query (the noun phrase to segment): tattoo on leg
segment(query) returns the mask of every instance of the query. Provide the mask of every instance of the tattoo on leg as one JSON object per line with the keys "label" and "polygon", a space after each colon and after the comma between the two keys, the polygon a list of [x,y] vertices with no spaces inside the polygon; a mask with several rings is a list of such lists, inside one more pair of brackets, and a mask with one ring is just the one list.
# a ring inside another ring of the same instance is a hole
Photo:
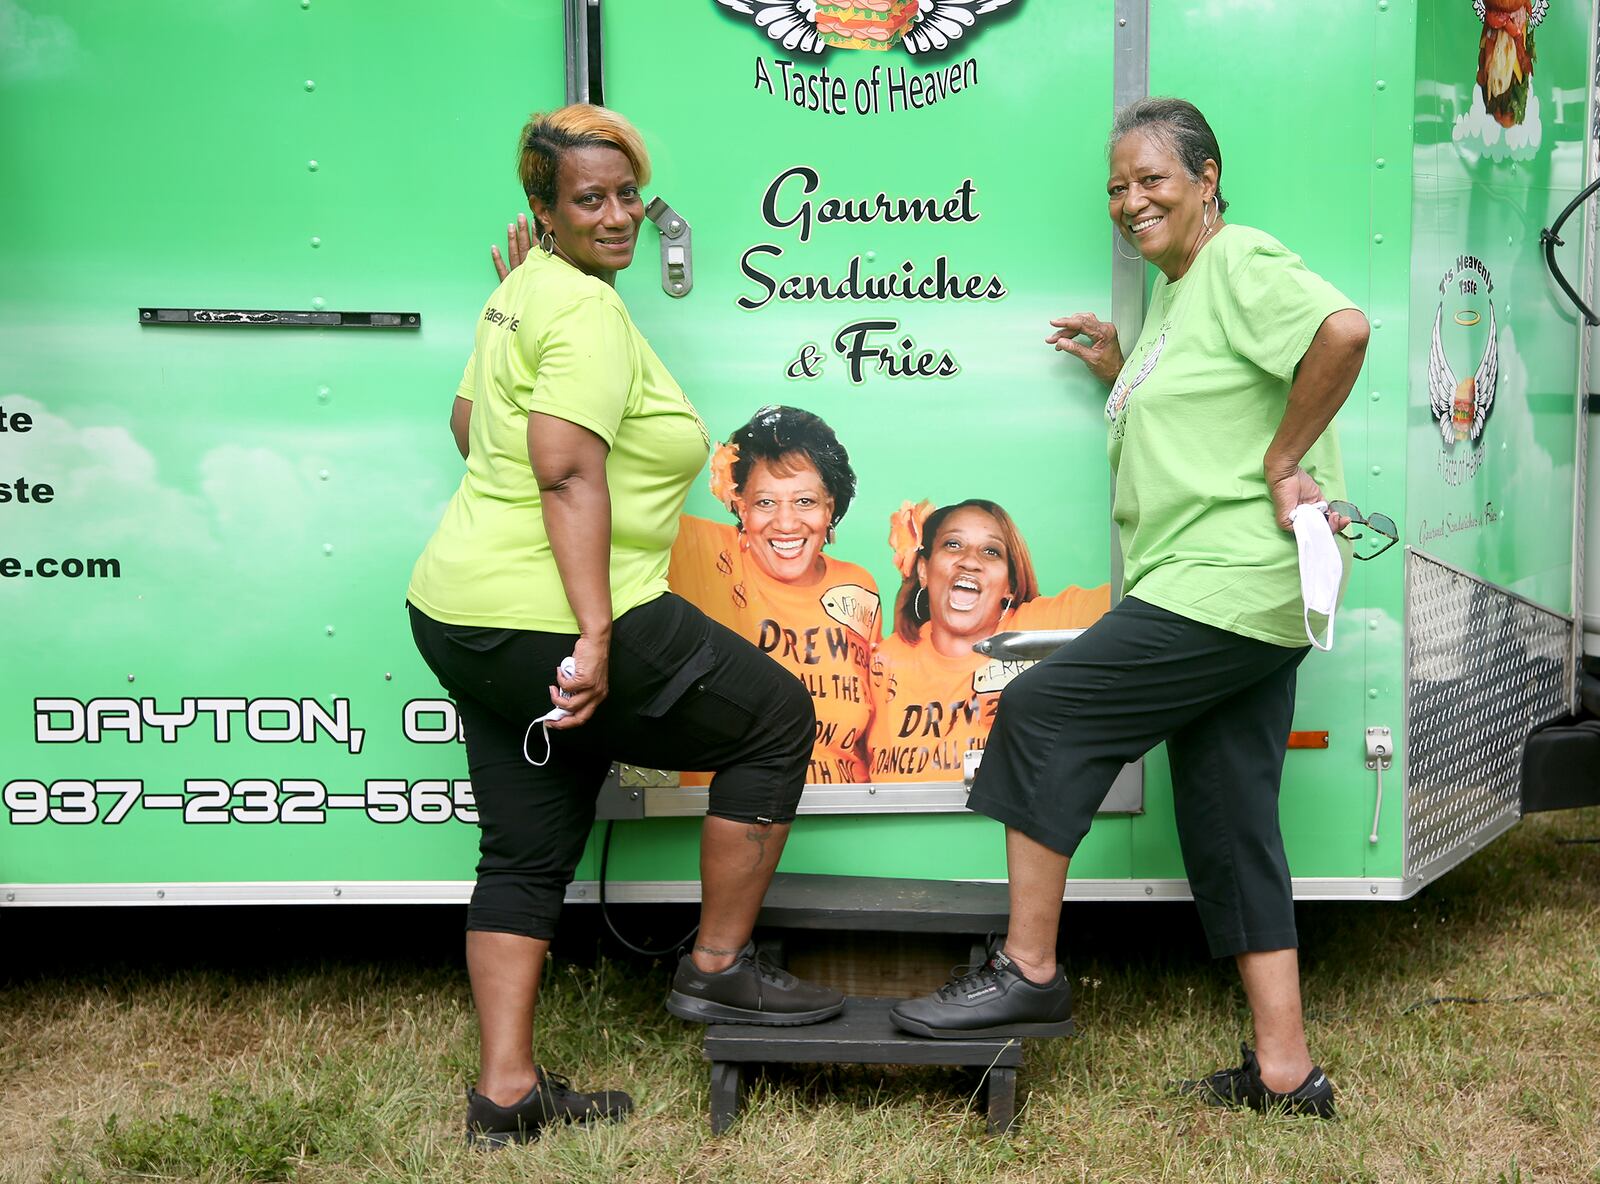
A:
{"label": "tattoo on leg", "polygon": [[758,869],[764,864],[767,850],[766,844],[771,835],[772,825],[767,825],[753,824],[746,829],[745,838],[756,845],[757,850],[755,860],[752,866],[752,870]]}
{"label": "tattoo on leg", "polygon": [[736,957],[741,951],[738,949],[729,949],[714,947],[700,943],[696,943],[694,947],[694,951],[705,953],[712,956],[725,956]]}

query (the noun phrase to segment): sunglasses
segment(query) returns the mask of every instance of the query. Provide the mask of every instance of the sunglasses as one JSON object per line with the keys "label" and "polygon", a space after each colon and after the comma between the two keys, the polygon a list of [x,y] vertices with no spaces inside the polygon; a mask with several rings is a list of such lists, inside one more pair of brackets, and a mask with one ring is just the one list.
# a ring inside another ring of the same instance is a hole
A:
{"label": "sunglasses", "polygon": [[1354,504],[1347,501],[1334,501],[1329,503],[1328,510],[1330,514],[1336,513],[1349,519],[1351,523],[1341,532],[1341,536],[1353,542],[1352,555],[1356,560],[1370,560],[1380,555],[1399,541],[1398,529],[1392,518],[1380,513],[1365,515]]}

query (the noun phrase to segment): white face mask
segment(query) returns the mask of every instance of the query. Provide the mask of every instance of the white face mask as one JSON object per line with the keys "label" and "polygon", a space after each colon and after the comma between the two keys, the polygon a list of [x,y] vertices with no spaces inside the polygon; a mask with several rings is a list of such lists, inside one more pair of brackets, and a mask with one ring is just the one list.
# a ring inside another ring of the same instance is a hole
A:
{"label": "white face mask", "polygon": [[[1323,650],[1331,650],[1333,642],[1334,616],[1343,575],[1343,559],[1326,516],[1327,502],[1299,504],[1290,515],[1297,543],[1306,632],[1311,644]],[[1326,618],[1326,643],[1319,642],[1312,630],[1309,618],[1313,612]]]}

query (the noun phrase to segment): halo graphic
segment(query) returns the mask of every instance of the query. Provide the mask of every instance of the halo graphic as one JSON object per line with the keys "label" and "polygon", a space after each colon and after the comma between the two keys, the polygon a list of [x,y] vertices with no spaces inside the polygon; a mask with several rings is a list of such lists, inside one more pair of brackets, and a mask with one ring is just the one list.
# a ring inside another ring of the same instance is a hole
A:
{"label": "halo graphic", "polygon": [[1454,314],[1454,319],[1457,324],[1466,327],[1470,327],[1479,323],[1481,319],[1480,314],[1475,311],[1469,310],[1463,310]]}

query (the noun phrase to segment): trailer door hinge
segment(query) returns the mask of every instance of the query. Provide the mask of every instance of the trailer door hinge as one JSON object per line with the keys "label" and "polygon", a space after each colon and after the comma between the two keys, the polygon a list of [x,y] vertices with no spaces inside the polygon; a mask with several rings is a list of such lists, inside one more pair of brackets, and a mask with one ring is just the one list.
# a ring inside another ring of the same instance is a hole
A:
{"label": "trailer door hinge", "polygon": [[1375,806],[1371,832],[1368,838],[1369,843],[1375,845],[1379,840],[1379,827],[1382,805],[1383,785],[1382,780],[1384,772],[1391,768],[1394,750],[1391,729],[1387,727],[1367,727],[1366,732],[1366,768],[1375,772],[1377,780]]}
{"label": "trailer door hinge", "polygon": [[658,196],[652,199],[645,211],[647,217],[656,224],[660,233],[660,247],[662,288],[670,297],[681,298],[687,295],[693,286],[692,243],[692,229],[687,221]]}

